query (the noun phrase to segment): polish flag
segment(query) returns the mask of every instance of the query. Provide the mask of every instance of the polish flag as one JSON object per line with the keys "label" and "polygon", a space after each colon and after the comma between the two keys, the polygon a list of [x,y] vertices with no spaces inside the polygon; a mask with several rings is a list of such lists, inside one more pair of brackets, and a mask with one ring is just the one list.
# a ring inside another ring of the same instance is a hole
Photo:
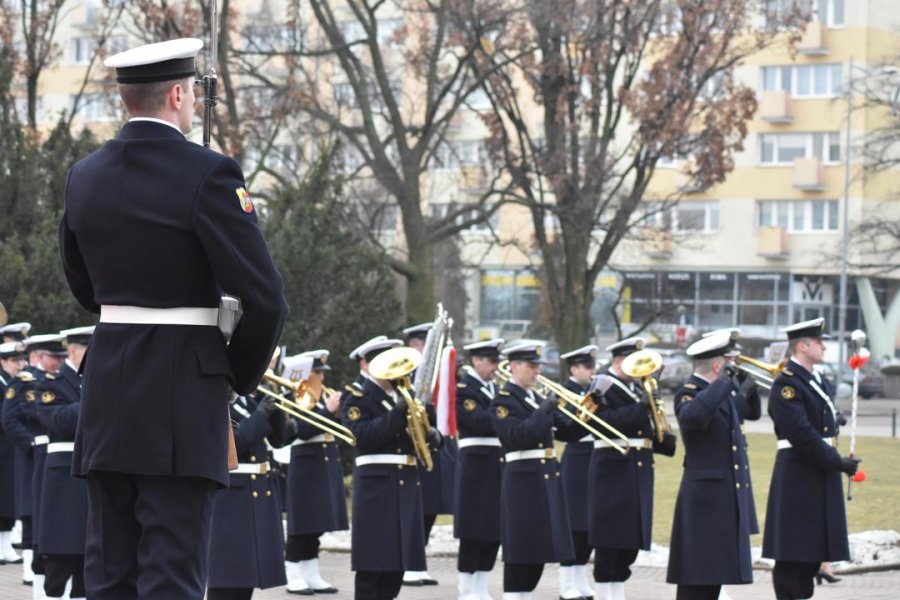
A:
{"label": "polish flag", "polygon": [[456,350],[452,345],[448,345],[443,350],[440,358],[438,378],[433,395],[434,404],[436,411],[437,427],[442,435],[457,436],[456,404]]}

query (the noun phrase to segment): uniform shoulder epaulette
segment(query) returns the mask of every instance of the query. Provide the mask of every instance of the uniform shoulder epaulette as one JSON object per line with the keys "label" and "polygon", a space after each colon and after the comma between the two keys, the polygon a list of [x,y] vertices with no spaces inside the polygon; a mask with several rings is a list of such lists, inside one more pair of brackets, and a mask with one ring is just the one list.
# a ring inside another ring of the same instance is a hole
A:
{"label": "uniform shoulder epaulette", "polygon": [[345,386],[346,392],[347,391],[354,396],[358,397],[362,397],[363,393],[354,387],[350,385],[346,385],[348,386]]}
{"label": "uniform shoulder epaulette", "polygon": [[37,381],[36,377],[28,371],[22,371],[17,374],[17,378],[24,382],[32,382]]}
{"label": "uniform shoulder epaulette", "polygon": [[46,373],[45,378],[45,379],[50,380],[55,380],[57,376],[52,373]]}
{"label": "uniform shoulder epaulette", "polygon": [[786,368],[782,369],[781,373],[787,376],[793,376],[795,375],[794,372]]}
{"label": "uniform shoulder epaulette", "polygon": [[697,385],[693,383],[685,383],[683,387],[686,389],[692,390],[696,390],[697,389]]}
{"label": "uniform shoulder epaulette", "polygon": [[500,390],[498,393],[498,395],[506,396],[510,396],[511,395],[509,391],[505,390]]}
{"label": "uniform shoulder epaulette", "polygon": [[463,389],[467,387],[467,384],[463,382],[461,382],[457,384],[457,386],[458,388]]}

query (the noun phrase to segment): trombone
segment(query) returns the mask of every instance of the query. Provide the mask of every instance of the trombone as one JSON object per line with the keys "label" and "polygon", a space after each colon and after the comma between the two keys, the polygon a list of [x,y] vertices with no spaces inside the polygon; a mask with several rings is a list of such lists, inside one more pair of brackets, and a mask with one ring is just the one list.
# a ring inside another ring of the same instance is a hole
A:
{"label": "trombone", "polygon": [[753,378],[760,387],[770,390],[774,380],[781,372],[785,366],[785,362],[783,361],[777,364],[772,364],[745,356],[746,355],[740,355],[734,359],[735,366],[746,373]]}
{"label": "trombone", "polygon": [[[342,425],[295,401],[260,384],[256,390],[276,399],[275,406],[284,412],[301,420],[353,446],[357,443],[352,431]],[[263,375],[263,380],[273,385],[280,386],[293,392],[296,396],[308,395],[306,382],[294,381],[276,375],[270,371]]]}
{"label": "trombone", "polygon": [[[542,375],[538,375],[536,389],[539,394],[546,397],[550,394],[556,395],[560,400],[557,407],[561,412],[580,425],[594,436],[606,442],[613,448],[622,454],[626,454],[630,448],[627,436],[596,415],[587,407],[594,403],[589,393],[581,397],[562,385]],[[512,377],[508,359],[500,362],[497,368],[496,375],[502,386]],[[588,421],[590,421],[606,429],[613,437],[606,435]],[[612,437],[617,438],[624,443],[624,446],[616,443]]]}
{"label": "trombone", "polygon": [[652,374],[659,370],[662,365],[662,356],[656,351],[645,349],[629,354],[623,361],[621,366],[624,373],[631,378],[639,380],[643,389],[652,403],[650,410],[658,443],[662,443],[666,433],[671,433],[671,426],[668,421],[664,403],[659,393],[658,385]]}

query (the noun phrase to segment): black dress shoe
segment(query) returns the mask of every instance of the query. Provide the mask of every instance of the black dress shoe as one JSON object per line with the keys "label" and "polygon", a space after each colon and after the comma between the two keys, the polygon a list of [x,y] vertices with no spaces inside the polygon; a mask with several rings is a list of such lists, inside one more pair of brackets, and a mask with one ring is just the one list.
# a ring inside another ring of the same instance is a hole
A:
{"label": "black dress shoe", "polygon": [[315,591],[311,588],[305,588],[298,590],[286,590],[290,594],[299,595],[310,596],[314,595]]}
{"label": "black dress shoe", "polygon": [[423,580],[403,580],[402,583],[403,586],[407,586],[418,587],[425,585],[424,584]]}
{"label": "black dress shoe", "polygon": [[428,586],[430,585],[435,586],[440,584],[437,580],[429,578],[424,578],[420,580],[423,586],[424,585]]}
{"label": "black dress shoe", "polygon": [[313,588],[314,594],[334,594],[338,593],[338,589],[334,587],[325,587],[323,588]]}
{"label": "black dress shoe", "polygon": [[818,585],[822,585],[822,581],[823,579],[829,583],[836,583],[841,581],[842,579],[826,572],[820,569],[817,573],[815,577],[816,581]]}

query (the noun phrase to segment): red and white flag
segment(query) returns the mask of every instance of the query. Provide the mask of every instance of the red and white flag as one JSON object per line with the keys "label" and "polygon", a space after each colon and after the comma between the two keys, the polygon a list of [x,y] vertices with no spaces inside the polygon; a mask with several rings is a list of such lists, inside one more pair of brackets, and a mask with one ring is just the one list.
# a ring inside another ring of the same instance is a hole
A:
{"label": "red and white flag", "polygon": [[451,345],[444,348],[440,357],[438,378],[433,397],[436,411],[437,427],[442,435],[457,436],[456,406],[456,349]]}

